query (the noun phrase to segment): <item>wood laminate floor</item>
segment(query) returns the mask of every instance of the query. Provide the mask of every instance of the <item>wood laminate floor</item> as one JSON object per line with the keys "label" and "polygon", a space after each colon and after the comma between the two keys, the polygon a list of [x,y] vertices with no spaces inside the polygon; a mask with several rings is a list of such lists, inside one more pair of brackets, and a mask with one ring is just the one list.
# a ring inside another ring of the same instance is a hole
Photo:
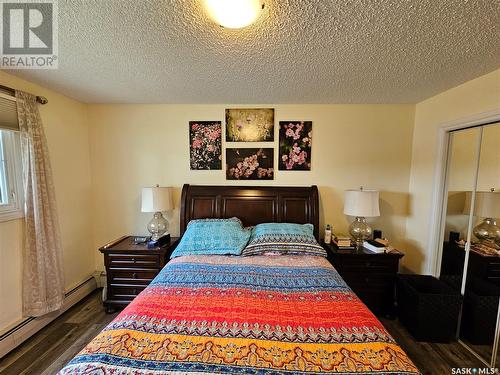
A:
{"label": "wood laminate floor", "polygon": [[[0,360],[0,375],[6,375],[37,374],[52,375],[56,373],[92,339],[106,325],[114,318],[117,314],[105,314],[101,301],[101,291],[97,290],[66,312],[13,351]],[[435,375],[450,374],[453,367],[484,367],[478,360],[458,343],[442,344],[416,342],[400,323],[396,320],[380,319],[399,344],[407,353],[423,374]]]}

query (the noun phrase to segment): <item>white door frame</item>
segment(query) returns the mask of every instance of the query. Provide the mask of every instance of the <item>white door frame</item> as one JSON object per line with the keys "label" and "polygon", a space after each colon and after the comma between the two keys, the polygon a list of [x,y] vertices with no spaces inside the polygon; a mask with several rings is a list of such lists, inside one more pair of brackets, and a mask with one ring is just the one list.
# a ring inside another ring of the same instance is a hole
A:
{"label": "white door frame", "polygon": [[444,209],[446,202],[444,193],[446,188],[446,173],[449,148],[449,136],[451,131],[457,130],[489,123],[500,121],[500,108],[495,110],[481,113],[443,123],[438,126],[438,147],[437,160],[435,172],[432,202],[432,211],[431,211],[429,240],[428,245],[433,249],[437,249],[431,258],[427,268],[433,276],[438,277],[440,273],[444,234],[442,226],[444,221],[443,219]]}

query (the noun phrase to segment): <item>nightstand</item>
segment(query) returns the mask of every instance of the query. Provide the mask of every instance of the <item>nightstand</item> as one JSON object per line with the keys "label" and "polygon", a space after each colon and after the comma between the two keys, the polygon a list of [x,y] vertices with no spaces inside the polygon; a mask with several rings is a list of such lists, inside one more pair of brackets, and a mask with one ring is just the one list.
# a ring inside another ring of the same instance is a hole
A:
{"label": "nightstand", "polygon": [[125,236],[101,247],[99,251],[104,254],[104,260],[106,271],[107,285],[103,304],[106,308],[106,312],[111,313],[116,309],[125,307],[143,290],[147,287],[169,260],[171,254],[177,245],[179,238],[172,237],[169,243],[163,246],[150,249],[147,248],[147,244],[135,244],[133,240],[134,236]]}
{"label": "nightstand", "polygon": [[355,250],[344,252],[337,251],[335,245],[331,244],[323,244],[328,254],[328,259],[348,285],[373,313],[380,316],[394,316],[395,312],[395,285],[399,264],[399,260],[403,257],[403,253],[374,253],[364,249],[359,251]]}

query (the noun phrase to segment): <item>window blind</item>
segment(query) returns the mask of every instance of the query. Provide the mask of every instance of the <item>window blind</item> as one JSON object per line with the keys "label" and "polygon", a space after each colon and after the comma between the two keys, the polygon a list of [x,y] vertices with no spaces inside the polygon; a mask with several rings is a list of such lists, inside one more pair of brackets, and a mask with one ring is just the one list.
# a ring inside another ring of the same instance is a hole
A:
{"label": "window blind", "polygon": [[12,130],[19,131],[19,126],[17,114],[17,107],[16,98],[12,96],[0,92],[0,130]]}

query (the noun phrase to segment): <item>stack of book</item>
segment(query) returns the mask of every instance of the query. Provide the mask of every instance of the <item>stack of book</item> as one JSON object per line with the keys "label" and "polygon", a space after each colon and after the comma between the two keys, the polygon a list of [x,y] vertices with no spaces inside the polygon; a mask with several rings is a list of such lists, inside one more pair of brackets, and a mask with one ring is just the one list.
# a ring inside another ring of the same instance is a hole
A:
{"label": "stack of book", "polygon": [[383,253],[387,251],[388,250],[387,245],[375,240],[365,240],[363,244],[363,247],[368,250],[372,252],[379,253]]}
{"label": "stack of book", "polygon": [[352,242],[350,237],[343,234],[337,234],[339,235],[334,235],[332,241],[335,246],[338,250],[351,250],[356,248]]}

